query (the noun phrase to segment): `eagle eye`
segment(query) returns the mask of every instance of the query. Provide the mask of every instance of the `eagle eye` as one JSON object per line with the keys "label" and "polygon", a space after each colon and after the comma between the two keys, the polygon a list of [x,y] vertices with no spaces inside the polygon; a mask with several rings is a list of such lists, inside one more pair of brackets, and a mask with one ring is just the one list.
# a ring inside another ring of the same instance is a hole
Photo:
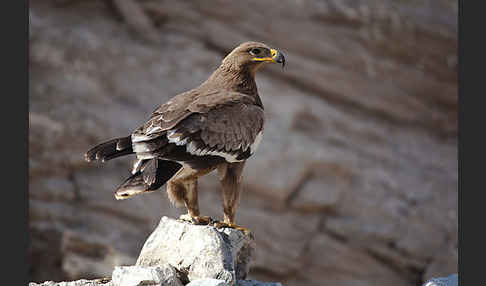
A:
{"label": "eagle eye", "polygon": [[249,54],[255,55],[255,56],[260,54],[262,52],[261,49],[257,48],[252,48],[249,52],[251,53]]}

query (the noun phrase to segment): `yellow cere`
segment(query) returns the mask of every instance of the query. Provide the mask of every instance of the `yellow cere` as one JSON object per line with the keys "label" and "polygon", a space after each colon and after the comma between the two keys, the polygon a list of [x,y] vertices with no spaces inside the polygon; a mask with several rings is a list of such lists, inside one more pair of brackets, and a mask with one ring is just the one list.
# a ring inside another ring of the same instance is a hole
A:
{"label": "yellow cere", "polygon": [[271,49],[271,52],[272,58],[275,58],[278,53],[278,51],[274,49]]}

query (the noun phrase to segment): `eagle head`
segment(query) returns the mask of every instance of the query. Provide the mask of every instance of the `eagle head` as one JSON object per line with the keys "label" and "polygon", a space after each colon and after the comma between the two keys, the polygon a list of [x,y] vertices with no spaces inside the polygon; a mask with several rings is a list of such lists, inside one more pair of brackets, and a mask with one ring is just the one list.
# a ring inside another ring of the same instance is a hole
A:
{"label": "eagle head", "polygon": [[271,48],[266,45],[262,43],[256,42],[244,42],[237,47],[223,59],[222,64],[223,65],[231,66],[238,69],[242,69],[247,68],[254,72],[260,68],[266,63],[281,63],[283,68],[285,64],[285,58],[283,54],[279,51],[275,49]]}

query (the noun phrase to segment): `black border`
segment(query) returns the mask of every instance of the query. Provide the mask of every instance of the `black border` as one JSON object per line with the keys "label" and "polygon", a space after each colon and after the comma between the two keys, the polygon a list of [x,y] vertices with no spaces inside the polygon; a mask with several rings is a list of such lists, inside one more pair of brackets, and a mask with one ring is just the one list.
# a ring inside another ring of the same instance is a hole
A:
{"label": "black border", "polygon": [[0,179],[3,183],[0,190],[3,196],[2,200],[1,215],[3,224],[1,229],[2,247],[5,251],[3,255],[4,269],[0,284],[5,285],[28,285],[30,278],[28,272],[29,265],[28,192],[28,168],[29,164],[28,157],[28,130],[29,126],[28,115],[29,81],[29,16],[28,1],[2,1],[1,9],[2,13],[2,23],[1,27],[2,35],[2,75],[1,79],[2,91],[1,97],[3,110],[0,115],[2,129],[1,134],[2,170]]}
{"label": "black border", "polygon": [[[484,270],[483,264],[484,256],[481,247],[486,238],[484,234],[484,202],[480,197],[484,192],[484,167],[481,161],[486,155],[484,148],[486,141],[484,137],[484,125],[485,121],[483,117],[485,105],[483,103],[485,96],[484,86],[485,80],[483,64],[485,60],[484,52],[486,48],[483,38],[484,32],[484,10],[481,6],[482,1],[467,1],[463,0],[458,2],[459,13],[458,30],[459,69],[458,96],[459,101],[458,108],[459,115],[458,120],[458,170],[459,174],[458,197],[458,212],[459,216],[458,231],[458,248],[459,254],[458,259],[459,285],[483,285],[485,280],[482,274]],[[466,34],[469,34],[469,44],[465,40]],[[468,229],[466,241],[466,229]],[[468,4],[467,9],[464,3]]]}

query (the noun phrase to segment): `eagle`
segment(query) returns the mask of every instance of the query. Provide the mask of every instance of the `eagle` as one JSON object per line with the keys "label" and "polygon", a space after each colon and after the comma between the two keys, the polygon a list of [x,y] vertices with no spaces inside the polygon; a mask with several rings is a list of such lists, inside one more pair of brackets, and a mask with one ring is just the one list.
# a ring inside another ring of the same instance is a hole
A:
{"label": "eagle", "polygon": [[[258,42],[246,42],[239,45],[226,56],[218,67],[207,80],[194,89],[178,94],[157,108],[145,123],[128,136],[110,140],[93,147],[84,156],[88,162],[94,161],[103,162],[119,157],[132,154],[136,155],[130,176],[115,190],[115,199],[126,199],[139,194],[155,191],[165,184],[169,200],[177,206],[185,206],[188,212],[179,218],[197,224],[212,224],[219,228],[226,227],[248,230],[236,224],[235,215],[241,191],[242,175],[246,160],[254,154],[262,138],[264,129],[264,108],[258,93],[255,77],[256,72],[267,63],[279,63],[285,66],[285,57],[280,51]],[[223,214],[223,222],[199,214],[197,179],[215,170],[217,170],[222,190]]]}

